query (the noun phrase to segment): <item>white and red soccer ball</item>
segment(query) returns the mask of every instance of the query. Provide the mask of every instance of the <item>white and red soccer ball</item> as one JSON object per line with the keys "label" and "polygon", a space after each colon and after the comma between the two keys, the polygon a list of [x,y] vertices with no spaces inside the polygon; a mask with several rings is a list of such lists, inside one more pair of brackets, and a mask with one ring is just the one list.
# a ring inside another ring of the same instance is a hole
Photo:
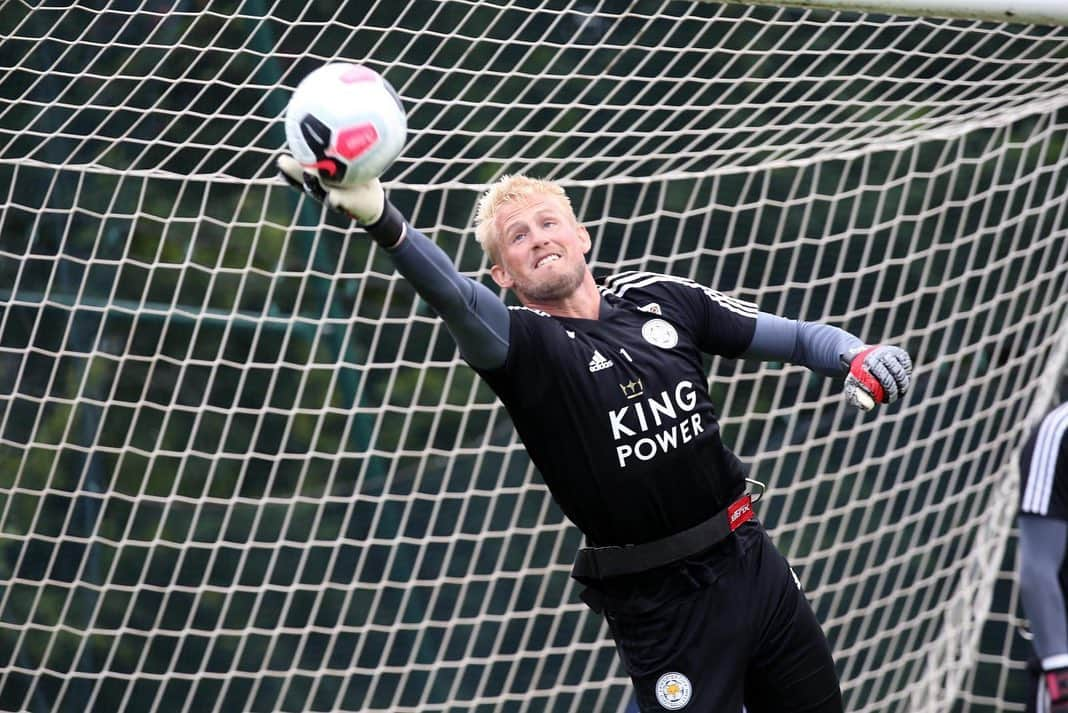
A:
{"label": "white and red soccer ball", "polygon": [[399,97],[394,89],[380,74],[363,65],[347,63],[329,63],[313,71],[300,82],[288,104],[285,120],[286,139],[289,150],[307,171],[316,172],[322,182],[329,186],[349,186],[380,177],[402,151],[406,137],[406,116]]}

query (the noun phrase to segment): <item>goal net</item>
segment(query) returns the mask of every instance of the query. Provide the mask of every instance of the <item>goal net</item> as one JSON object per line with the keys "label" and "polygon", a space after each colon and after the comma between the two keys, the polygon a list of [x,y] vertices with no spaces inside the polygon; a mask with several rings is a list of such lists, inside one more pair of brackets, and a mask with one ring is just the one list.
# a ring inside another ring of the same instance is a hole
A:
{"label": "goal net", "polygon": [[632,694],[603,622],[580,602],[567,572],[581,537],[556,508],[493,395],[461,360],[442,325],[369,240],[274,177],[286,100],[301,77],[327,60],[360,61],[383,73],[403,96],[412,131],[404,155],[385,177],[392,200],[468,274],[492,285],[471,227],[476,196],[499,175],[520,171],[561,181],[593,237],[594,274],[646,269],[694,279],[784,316],[839,325],[865,338],[907,347],[917,363],[913,390],[903,402],[862,415],[844,406],[840,383],[787,364],[710,361],[709,381],[727,439],[769,489],[757,512],[794,564],[833,646],[849,711],[1022,710],[1023,657],[1009,543],[1018,482],[1012,459],[1023,435],[1050,402],[1068,351],[1068,33],[1064,28],[685,2],[546,1],[318,3],[290,0],[201,3],[9,1],[0,4],[0,187],[0,709],[40,711],[625,711]]}

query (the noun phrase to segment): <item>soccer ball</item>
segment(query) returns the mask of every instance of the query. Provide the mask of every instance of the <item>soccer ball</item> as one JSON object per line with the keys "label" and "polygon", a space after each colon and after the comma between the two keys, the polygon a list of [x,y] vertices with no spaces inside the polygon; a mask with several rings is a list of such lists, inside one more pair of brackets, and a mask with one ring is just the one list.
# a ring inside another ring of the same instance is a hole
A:
{"label": "soccer ball", "polygon": [[347,63],[329,63],[313,71],[300,82],[286,107],[285,127],[288,148],[306,170],[317,172],[321,182],[328,187],[343,187],[362,183],[381,176],[400,154],[406,139],[406,116],[399,97],[394,89],[380,74],[363,65]]}

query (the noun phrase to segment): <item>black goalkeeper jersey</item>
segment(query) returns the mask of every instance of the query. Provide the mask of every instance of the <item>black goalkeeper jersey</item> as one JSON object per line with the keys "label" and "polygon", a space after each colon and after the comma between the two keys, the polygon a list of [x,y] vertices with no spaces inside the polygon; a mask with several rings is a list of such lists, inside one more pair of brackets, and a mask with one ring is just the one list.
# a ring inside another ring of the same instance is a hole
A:
{"label": "black goalkeeper jersey", "polygon": [[638,544],[673,534],[709,518],[744,491],[745,467],[721,441],[715,410],[708,393],[702,353],[732,358],[740,356],[750,344],[756,326],[757,306],[728,297],[689,280],[646,273],[624,273],[603,281],[600,315],[597,320],[557,317],[527,308],[511,308],[508,356],[502,368],[479,371],[504,403],[530,456],[562,510],[594,545]]}

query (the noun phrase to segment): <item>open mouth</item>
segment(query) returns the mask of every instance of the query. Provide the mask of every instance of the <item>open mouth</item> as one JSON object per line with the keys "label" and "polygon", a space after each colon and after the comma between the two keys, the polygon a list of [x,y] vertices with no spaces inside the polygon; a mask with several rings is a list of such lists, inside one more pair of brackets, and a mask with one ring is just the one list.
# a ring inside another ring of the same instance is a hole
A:
{"label": "open mouth", "polygon": [[538,260],[535,266],[536,269],[547,265],[562,259],[559,254],[550,254]]}

